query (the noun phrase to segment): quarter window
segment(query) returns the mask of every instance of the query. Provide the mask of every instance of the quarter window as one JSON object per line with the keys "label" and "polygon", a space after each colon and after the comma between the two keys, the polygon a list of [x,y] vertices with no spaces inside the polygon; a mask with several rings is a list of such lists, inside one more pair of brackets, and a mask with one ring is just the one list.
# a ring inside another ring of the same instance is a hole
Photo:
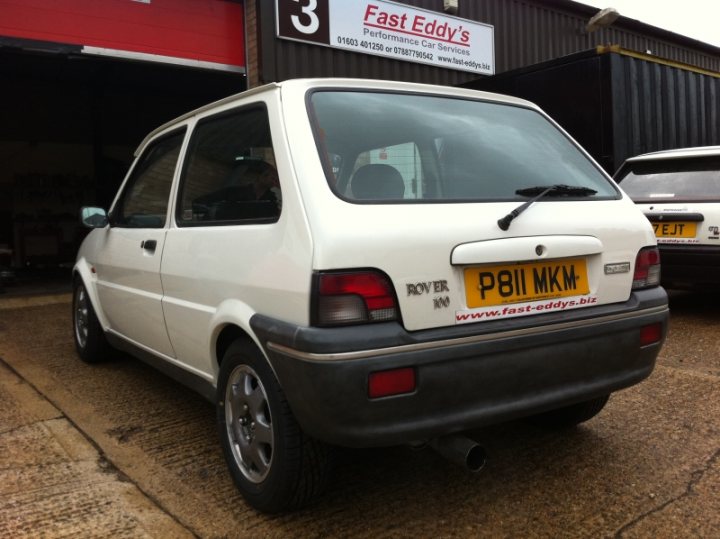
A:
{"label": "quarter window", "polygon": [[272,144],[268,116],[264,106],[257,106],[208,118],[198,122],[190,143],[180,189],[176,219],[180,226],[199,226],[274,222],[279,218],[282,200]]}
{"label": "quarter window", "polygon": [[113,225],[130,228],[162,228],[165,224],[169,199],[173,178],[185,132],[183,130],[162,138],[150,144],[138,161],[125,187],[120,200],[112,216]]}

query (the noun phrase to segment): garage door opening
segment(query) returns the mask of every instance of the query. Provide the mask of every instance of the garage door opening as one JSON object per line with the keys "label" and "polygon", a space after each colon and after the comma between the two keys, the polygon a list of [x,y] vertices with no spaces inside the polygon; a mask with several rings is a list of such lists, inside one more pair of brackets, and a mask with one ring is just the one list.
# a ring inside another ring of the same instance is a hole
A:
{"label": "garage door opening", "polygon": [[75,55],[71,53],[42,54],[4,47],[0,52],[0,98],[4,104],[4,117],[0,127],[0,287],[11,293],[69,289],[69,274],[79,245],[87,232],[78,221],[78,210],[83,204],[108,207],[130,164],[134,150],[149,131],[177,116],[204,104],[244,90],[247,86],[243,74],[154,63]]}

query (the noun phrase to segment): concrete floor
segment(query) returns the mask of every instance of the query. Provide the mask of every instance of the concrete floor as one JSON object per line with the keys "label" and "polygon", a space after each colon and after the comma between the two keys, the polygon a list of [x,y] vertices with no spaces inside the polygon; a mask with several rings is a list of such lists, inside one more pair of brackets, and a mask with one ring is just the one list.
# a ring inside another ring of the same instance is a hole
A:
{"label": "concrete floor", "polygon": [[4,279],[0,280],[0,299],[15,297],[20,297],[67,293],[71,292],[72,285],[71,272],[70,268],[49,268],[47,269],[18,269],[12,270],[13,278],[6,280]]}
{"label": "concrete floor", "polygon": [[79,537],[83,536],[130,537],[193,537],[193,535],[121,474],[65,415],[5,365],[0,363],[0,495],[0,537]]}
{"label": "concrete floor", "polygon": [[310,509],[278,517],[262,516],[246,506],[235,490],[226,471],[214,427],[214,411],[206,401],[131,358],[90,367],[76,359],[71,337],[69,295],[0,298],[0,399],[0,537],[120,536],[138,537],[454,537],[720,537],[720,295],[682,294],[673,295],[670,336],[653,375],[640,385],[615,394],[601,415],[577,429],[553,433],[518,421],[470,433],[486,447],[490,461],[480,474],[469,474],[430,451],[412,451],[406,448],[341,452],[330,491]]}

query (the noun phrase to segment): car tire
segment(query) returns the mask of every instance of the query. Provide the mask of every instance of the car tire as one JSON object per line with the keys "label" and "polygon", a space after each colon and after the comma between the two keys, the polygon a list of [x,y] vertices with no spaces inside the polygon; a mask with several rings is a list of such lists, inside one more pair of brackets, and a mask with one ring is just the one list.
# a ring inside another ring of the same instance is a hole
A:
{"label": "car tire", "polygon": [[97,363],[109,359],[113,351],[106,339],[103,329],[96,315],[85,286],[81,279],[77,278],[74,283],[72,308],[73,312],[73,333],[76,350],[80,358],[87,363]]}
{"label": "car tire", "polygon": [[566,428],[573,427],[594,417],[604,408],[608,401],[610,395],[605,395],[600,397],[561,408],[542,413],[527,419],[534,424],[544,427],[555,428]]}
{"label": "car tire", "polygon": [[238,340],[229,347],[222,360],[217,389],[217,419],[223,453],[236,486],[249,504],[257,510],[267,513],[277,513],[297,509],[308,504],[322,492],[329,474],[331,450],[329,446],[304,434],[294,417],[282,390],[267,361],[253,344],[246,340]]}

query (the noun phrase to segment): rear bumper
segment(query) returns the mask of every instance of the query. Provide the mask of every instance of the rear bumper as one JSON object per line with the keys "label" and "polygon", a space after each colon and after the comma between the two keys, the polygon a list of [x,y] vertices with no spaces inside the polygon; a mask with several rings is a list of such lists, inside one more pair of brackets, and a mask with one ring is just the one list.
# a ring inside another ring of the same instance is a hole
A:
{"label": "rear bumper", "polygon": [[[251,322],[278,377],[294,413],[304,430],[314,437],[339,445],[360,447],[392,445],[431,438],[525,416],[597,397],[639,382],[651,373],[667,330],[667,296],[662,288],[634,292],[628,303],[536,317],[410,333],[394,322],[349,328],[323,329],[294,326],[256,315]],[[368,376],[370,372],[403,367],[415,367],[418,388],[411,394],[375,399],[367,397]],[[655,323],[662,325],[662,340],[650,345],[640,346],[640,328]]]}
{"label": "rear bumper", "polygon": [[673,245],[659,244],[659,248],[661,256],[661,278],[664,286],[671,287],[694,288],[706,286],[720,287],[720,246],[692,245]]}

